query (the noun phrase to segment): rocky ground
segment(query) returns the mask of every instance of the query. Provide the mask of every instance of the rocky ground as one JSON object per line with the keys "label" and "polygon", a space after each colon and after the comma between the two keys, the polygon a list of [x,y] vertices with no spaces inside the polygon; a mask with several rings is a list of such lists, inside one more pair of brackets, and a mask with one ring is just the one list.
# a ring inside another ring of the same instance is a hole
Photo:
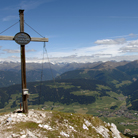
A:
{"label": "rocky ground", "polygon": [[74,114],[70,113],[64,113],[60,112],[48,111],[35,110],[31,109],[32,110],[29,110],[28,114],[20,113],[4,113],[0,115],[0,138],[67,138],[117,138],[125,138],[117,129],[115,125],[113,123],[111,124],[104,122],[101,121],[98,117],[94,117],[91,115]]}

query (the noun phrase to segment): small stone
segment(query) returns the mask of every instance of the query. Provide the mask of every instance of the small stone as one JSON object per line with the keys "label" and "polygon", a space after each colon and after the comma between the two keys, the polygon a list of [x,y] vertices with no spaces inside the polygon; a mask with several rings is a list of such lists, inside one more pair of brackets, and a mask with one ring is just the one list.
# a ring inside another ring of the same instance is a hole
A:
{"label": "small stone", "polygon": [[20,136],[16,134],[12,134],[12,136],[11,134],[12,138],[16,138]]}
{"label": "small stone", "polygon": [[20,132],[21,135],[25,134],[25,133],[24,129],[22,132]]}
{"label": "small stone", "polygon": [[38,126],[42,128],[43,127],[40,123]]}
{"label": "small stone", "polygon": [[26,138],[26,135],[23,135],[19,138]]}
{"label": "small stone", "polygon": [[49,125],[45,125],[42,127],[48,130],[52,130],[52,129]]}
{"label": "small stone", "polygon": [[7,122],[13,121],[12,120],[12,118],[10,116],[7,120]]}
{"label": "small stone", "polygon": [[84,124],[83,125],[83,129],[89,130],[87,126]]}

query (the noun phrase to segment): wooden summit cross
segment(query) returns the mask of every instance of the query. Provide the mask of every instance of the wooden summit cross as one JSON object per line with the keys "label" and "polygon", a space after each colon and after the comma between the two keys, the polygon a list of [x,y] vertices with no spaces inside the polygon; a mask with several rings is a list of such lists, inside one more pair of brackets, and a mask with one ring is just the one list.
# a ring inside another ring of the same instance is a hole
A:
{"label": "wooden summit cross", "polygon": [[27,100],[28,96],[28,90],[26,84],[26,69],[25,54],[25,45],[29,43],[31,41],[44,42],[48,42],[48,38],[37,38],[31,37],[26,33],[24,31],[24,10],[19,9],[21,10],[19,10],[20,20],[20,32],[18,33],[14,36],[0,36],[0,40],[15,40],[16,42],[16,43],[20,44],[21,48],[21,69],[22,85],[22,93],[23,109],[23,113],[28,113],[28,104]]}

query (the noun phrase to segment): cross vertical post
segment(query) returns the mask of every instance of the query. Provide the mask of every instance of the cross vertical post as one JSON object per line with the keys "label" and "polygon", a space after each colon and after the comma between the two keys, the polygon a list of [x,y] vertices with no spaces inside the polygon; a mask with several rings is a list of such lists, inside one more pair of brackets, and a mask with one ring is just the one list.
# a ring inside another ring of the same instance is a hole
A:
{"label": "cross vertical post", "polygon": [[[24,95],[24,91],[23,90],[26,89],[26,70],[25,55],[25,45],[20,45],[21,49],[21,72],[22,84],[22,94],[23,108],[23,113],[28,113],[28,102],[27,101],[28,95]],[[24,10],[19,10],[20,18],[20,32],[24,32]]]}

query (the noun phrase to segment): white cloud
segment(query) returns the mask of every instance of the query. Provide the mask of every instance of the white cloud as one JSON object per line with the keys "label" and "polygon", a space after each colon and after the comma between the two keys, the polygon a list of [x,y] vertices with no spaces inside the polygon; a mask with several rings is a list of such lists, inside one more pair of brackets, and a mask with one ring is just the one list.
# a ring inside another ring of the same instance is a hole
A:
{"label": "white cloud", "polygon": [[131,46],[130,45],[120,48],[121,52],[127,53],[128,52],[138,52],[138,45]]}
{"label": "white cloud", "polygon": [[16,56],[11,56],[4,58],[0,58],[0,62],[1,60],[2,62],[4,61],[11,62],[9,61],[16,62],[20,62],[20,57]]}
{"label": "white cloud", "polygon": [[26,50],[26,52],[33,52],[37,51],[33,49],[30,49]]}
{"label": "white cloud", "polygon": [[[16,50],[8,49],[4,49],[2,50],[8,53],[20,53],[20,50]],[[26,50],[26,52],[33,52],[37,51],[33,49],[30,49]]]}
{"label": "white cloud", "polygon": [[126,42],[125,38],[119,38],[117,39],[107,39],[99,40],[95,41],[95,44],[102,45],[107,45],[120,44],[124,44]]}
{"label": "white cloud", "polygon": [[130,33],[129,36],[132,37],[137,37],[137,35],[132,33]]}
{"label": "white cloud", "polygon": [[121,52],[128,53],[129,52],[133,53],[131,52],[138,52],[138,40],[135,40],[131,41],[127,44],[129,45],[123,46],[125,47],[120,48]]}
{"label": "white cloud", "polygon": [[14,59],[20,59],[20,57],[16,56],[10,56],[7,58]]}
{"label": "white cloud", "polygon": [[15,3],[12,5],[6,7],[0,10],[11,11],[16,10],[17,12],[18,9],[22,9],[29,10],[34,9],[43,4],[46,3],[51,2],[56,0],[23,0],[19,1],[19,3],[16,3],[15,5]]}
{"label": "white cloud", "polygon": [[105,56],[103,57],[108,56],[108,57],[115,56],[119,56],[123,54],[122,52],[121,54],[120,48],[124,47],[125,46],[127,45],[125,44],[120,45],[114,44],[115,45],[111,44],[113,45],[98,45],[94,46],[86,47],[81,48],[70,51],[62,52],[51,52],[47,54],[51,57],[55,56],[53,57],[65,57],[73,55],[75,55],[79,57],[84,56],[96,56],[101,57]]}
{"label": "white cloud", "polygon": [[124,47],[119,50],[122,50],[120,51],[125,53],[130,52],[138,52],[138,46],[127,46],[125,47]]}
{"label": "white cloud", "polygon": [[[34,9],[40,5],[46,2],[47,2],[47,0],[43,1],[45,0],[31,0],[27,1],[29,0],[24,0],[23,2],[22,0],[20,4],[19,4],[21,8],[27,10]],[[50,0],[48,0],[48,1],[49,1]]]}
{"label": "white cloud", "polygon": [[138,39],[136,40],[134,40],[129,43],[130,46],[138,45]]}
{"label": "white cloud", "polygon": [[8,53],[19,53],[20,51],[21,50],[16,50],[8,49],[4,49],[2,50]]}
{"label": "white cloud", "polygon": [[127,41],[123,38],[119,38],[121,39],[113,39],[115,40],[110,39],[109,41],[106,41],[107,39],[103,41],[103,40],[96,41],[99,45],[92,46],[88,47],[85,47],[66,52],[51,52],[49,53],[51,62],[86,62],[106,61],[111,60],[118,60],[116,61],[127,60],[128,58],[128,61],[130,56],[130,60],[133,59],[135,60],[135,56],[132,55],[134,54],[130,54],[129,56],[124,55],[129,52],[136,52],[136,47],[128,46],[132,43],[135,43],[132,41]]}
{"label": "white cloud", "polygon": [[5,17],[1,20],[3,21],[7,21],[16,19],[20,18],[17,16],[9,16]]}
{"label": "white cloud", "polygon": [[136,16],[109,16],[109,18],[122,18],[120,19],[124,18],[125,20],[125,18],[128,19],[137,19],[138,17]]}
{"label": "white cloud", "polygon": [[[13,5],[8,6],[0,10],[7,11],[15,11],[16,9],[16,11],[20,9],[24,9],[26,11],[37,8],[39,6],[45,3],[51,2],[56,0],[21,0],[21,3],[19,0],[19,3],[13,3]],[[1,20],[3,21],[7,21],[17,19],[19,19],[19,16],[10,15],[5,17]]]}
{"label": "white cloud", "polygon": [[97,57],[112,57],[112,54],[95,54],[92,56]]}

